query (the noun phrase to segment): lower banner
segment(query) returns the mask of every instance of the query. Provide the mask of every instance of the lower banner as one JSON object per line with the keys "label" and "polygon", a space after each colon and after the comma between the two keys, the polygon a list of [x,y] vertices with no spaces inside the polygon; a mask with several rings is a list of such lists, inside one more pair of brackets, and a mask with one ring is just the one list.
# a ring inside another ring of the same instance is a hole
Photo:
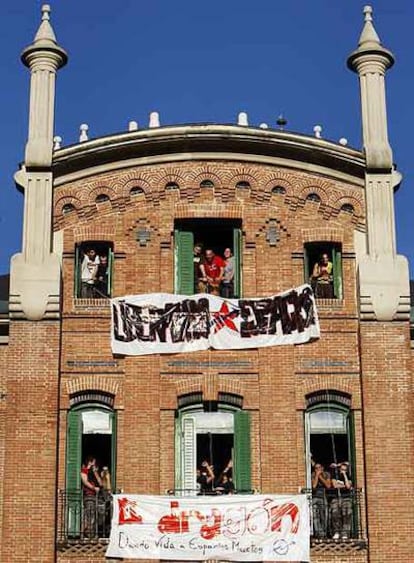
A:
{"label": "lower banner", "polygon": [[109,547],[105,557],[137,559],[189,560],[196,561],[212,559],[234,561],[310,561],[310,536],[308,500],[306,495],[252,495],[217,497],[173,497],[114,494],[114,507]]}
{"label": "lower banner", "polygon": [[303,285],[280,294],[261,298],[227,299],[209,294],[199,294],[188,296],[169,294],[144,294],[111,299],[112,321],[112,332],[111,345],[114,354],[135,355],[190,352],[209,348],[220,349],[244,349],[278,345],[301,344],[320,337],[319,325],[312,288],[308,285]]}

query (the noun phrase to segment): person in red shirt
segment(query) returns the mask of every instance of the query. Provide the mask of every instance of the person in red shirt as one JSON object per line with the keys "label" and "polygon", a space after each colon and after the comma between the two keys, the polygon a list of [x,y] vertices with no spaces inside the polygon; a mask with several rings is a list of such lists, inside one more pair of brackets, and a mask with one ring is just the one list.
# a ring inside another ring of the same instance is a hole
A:
{"label": "person in red shirt", "polygon": [[201,281],[204,283],[204,292],[216,295],[220,295],[220,285],[223,277],[225,264],[224,260],[220,257],[215,255],[212,249],[206,249],[204,262],[199,266],[202,273]]}
{"label": "person in red shirt", "polygon": [[94,456],[88,456],[81,468],[81,479],[83,498],[83,505],[84,509],[83,514],[83,518],[84,522],[83,529],[85,536],[91,538],[96,537],[98,532],[97,527],[97,522],[98,494],[102,485],[102,481],[96,464],[96,460]]}

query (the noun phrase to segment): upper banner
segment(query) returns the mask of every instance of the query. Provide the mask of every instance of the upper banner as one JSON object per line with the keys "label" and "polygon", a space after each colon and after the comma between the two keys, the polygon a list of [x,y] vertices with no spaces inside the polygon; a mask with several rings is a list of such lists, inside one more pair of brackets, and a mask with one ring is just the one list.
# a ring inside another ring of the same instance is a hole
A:
{"label": "upper banner", "polygon": [[241,349],[290,344],[301,344],[320,336],[319,326],[313,292],[309,285],[303,285],[283,293],[266,298],[236,299],[226,299],[208,294],[198,294],[191,296],[186,296],[171,294],[148,294],[111,299],[112,319],[112,351],[117,354],[130,355],[188,352],[207,349],[211,347],[217,349]]}
{"label": "upper banner", "polygon": [[125,495],[114,495],[114,507],[109,547],[105,556],[129,559],[154,559],[198,561],[212,559],[234,561],[310,561],[310,534],[308,501],[306,495],[251,495],[220,497],[172,497]]}

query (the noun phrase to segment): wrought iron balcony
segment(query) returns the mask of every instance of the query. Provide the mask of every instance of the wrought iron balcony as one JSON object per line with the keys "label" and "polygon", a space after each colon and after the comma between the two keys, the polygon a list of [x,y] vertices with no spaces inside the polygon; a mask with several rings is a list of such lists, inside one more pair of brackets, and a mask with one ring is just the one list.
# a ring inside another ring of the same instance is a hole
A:
{"label": "wrought iron balcony", "polygon": [[82,490],[58,490],[58,512],[57,543],[58,547],[64,547],[73,543],[107,543],[110,533],[113,506],[111,493],[105,491],[101,491],[96,495],[84,495]]}
{"label": "wrought iron balcony", "polygon": [[339,489],[322,489],[315,492],[310,489],[302,489],[301,492],[307,494],[309,501],[311,521],[311,545],[316,546],[322,544],[352,544],[355,548],[364,549],[367,543],[363,527],[362,500],[363,499],[362,490],[357,488],[351,490],[342,495]]}

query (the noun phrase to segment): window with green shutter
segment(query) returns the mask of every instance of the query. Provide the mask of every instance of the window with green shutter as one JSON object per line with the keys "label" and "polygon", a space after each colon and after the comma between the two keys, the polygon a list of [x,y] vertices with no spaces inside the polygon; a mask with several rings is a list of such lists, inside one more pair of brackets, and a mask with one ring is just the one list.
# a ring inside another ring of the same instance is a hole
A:
{"label": "window with green shutter", "polygon": [[193,259],[194,237],[193,233],[190,231],[180,230],[176,229],[174,238],[175,248],[175,293],[185,295],[192,295],[194,292],[194,266]]}
{"label": "window with green shutter", "polygon": [[[304,244],[304,283],[309,283],[311,284],[317,298],[343,299],[343,295],[342,258],[341,245],[337,243],[333,243],[329,241],[318,241]],[[329,279],[329,283],[326,284],[324,280],[315,275],[318,271],[318,264],[321,264],[321,259],[326,253],[330,270]]]}
{"label": "window with green shutter", "polygon": [[[209,485],[209,492],[220,486],[220,478],[225,472],[228,478],[232,476],[236,489],[245,492],[251,491],[250,466],[250,422],[249,413],[224,406],[212,412],[206,403],[203,408],[200,404],[198,408],[181,409],[177,414],[175,432],[175,488],[177,494],[193,494],[197,487],[196,473],[197,469],[203,472],[203,464],[206,462],[213,467],[215,478],[214,484]],[[227,469],[230,461],[233,461],[233,471]]]}
{"label": "window with green shutter", "polygon": [[247,411],[241,410],[234,413],[234,477],[236,490],[241,493],[251,491],[251,448],[250,425],[250,413]]}
{"label": "window with green shutter", "polygon": [[224,251],[229,248],[232,253],[234,265],[234,276],[232,286],[229,293],[228,287],[219,289],[225,297],[242,297],[242,252],[243,240],[240,220],[220,219],[212,218],[210,219],[188,219],[176,220],[174,228],[175,274],[174,292],[178,294],[189,295],[202,291],[207,291],[203,284],[199,284],[200,272],[194,265],[194,246],[201,246],[203,256],[207,250],[212,250],[215,255],[224,258]]}
{"label": "window with green shutter", "polygon": [[[113,243],[106,241],[95,241],[84,241],[76,245],[75,250],[74,292],[75,297],[80,298],[85,298],[104,299],[112,296],[113,288],[114,264],[114,260]],[[85,284],[82,279],[83,274],[82,269],[82,265],[89,250],[94,250],[96,255],[94,259],[96,263],[95,279],[91,283]]]}

